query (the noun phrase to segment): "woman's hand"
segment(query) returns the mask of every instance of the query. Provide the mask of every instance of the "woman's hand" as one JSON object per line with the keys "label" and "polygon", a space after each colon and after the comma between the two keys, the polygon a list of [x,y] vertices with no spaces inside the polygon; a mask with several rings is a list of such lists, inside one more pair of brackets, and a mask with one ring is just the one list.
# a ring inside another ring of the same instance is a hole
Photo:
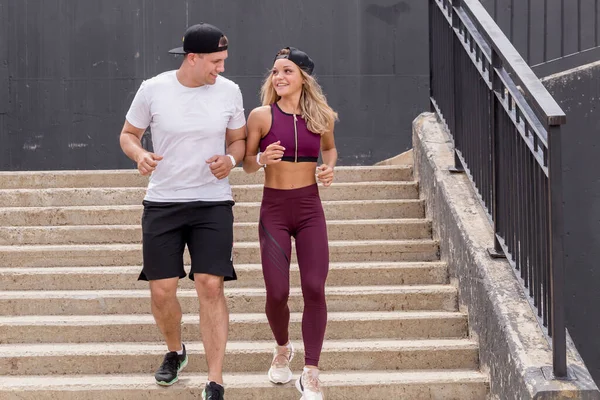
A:
{"label": "woman's hand", "polygon": [[280,145],[280,140],[267,146],[264,152],[262,152],[259,158],[260,164],[267,165],[271,165],[280,162],[284,154],[285,148]]}
{"label": "woman's hand", "polygon": [[333,181],[334,177],[334,169],[330,166],[326,164],[322,164],[321,166],[317,167],[317,175],[316,173],[317,178],[325,187],[329,187]]}

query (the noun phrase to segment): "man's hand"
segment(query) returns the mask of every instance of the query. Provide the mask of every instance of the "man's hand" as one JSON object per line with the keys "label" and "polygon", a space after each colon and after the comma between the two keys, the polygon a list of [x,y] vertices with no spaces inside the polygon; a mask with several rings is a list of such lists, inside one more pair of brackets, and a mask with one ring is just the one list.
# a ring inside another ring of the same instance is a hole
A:
{"label": "man's hand", "polygon": [[333,181],[334,176],[334,172],[333,168],[326,164],[322,164],[321,166],[317,167],[317,175],[316,173],[317,178],[325,187],[329,187]]}
{"label": "man's hand", "polygon": [[137,164],[138,170],[142,176],[146,176],[151,174],[155,170],[157,165],[159,161],[163,159],[163,157],[151,152],[145,151],[137,157]]}
{"label": "man's hand", "polygon": [[229,156],[225,155],[215,155],[210,158],[206,161],[213,175],[218,179],[223,179],[227,177],[235,166]]}

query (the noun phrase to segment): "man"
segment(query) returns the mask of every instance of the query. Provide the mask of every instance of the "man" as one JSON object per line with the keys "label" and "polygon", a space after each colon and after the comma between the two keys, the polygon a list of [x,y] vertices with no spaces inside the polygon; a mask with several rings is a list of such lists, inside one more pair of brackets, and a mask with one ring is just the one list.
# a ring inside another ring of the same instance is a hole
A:
{"label": "man", "polygon": [[[127,156],[136,162],[139,172],[150,177],[142,218],[143,244],[143,267],[139,280],[149,280],[152,312],[169,350],[155,376],[158,385],[173,385],[178,379],[178,374],[187,364],[186,350],[181,338],[181,308],[176,296],[178,280],[185,277],[183,254],[186,244],[191,257],[190,279],[194,281],[200,304],[200,329],[208,366],[208,380],[203,393],[204,400],[223,400],[222,368],[227,338],[229,318],[222,282],[237,279],[232,263],[233,231],[233,200],[228,176],[233,167],[242,160],[245,152],[245,119],[241,92],[236,84],[220,76],[224,69],[228,43],[226,36],[217,27],[202,23],[188,28],[183,39],[183,47],[174,49],[169,53],[185,55],[179,70],[165,72],[142,83],[129,109],[120,138],[121,147]],[[154,154],[141,147],[141,138],[148,125],[151,129]]]}

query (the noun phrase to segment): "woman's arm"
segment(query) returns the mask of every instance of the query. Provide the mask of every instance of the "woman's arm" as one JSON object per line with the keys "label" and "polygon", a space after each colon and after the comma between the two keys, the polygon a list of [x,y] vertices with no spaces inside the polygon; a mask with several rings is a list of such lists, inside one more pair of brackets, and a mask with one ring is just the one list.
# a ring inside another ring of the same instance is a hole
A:
{"label": "woman's arm", "polygon": [[334,127],[332,125],[329,131],[322,135],[321,140],[321,151],[324,164],[318,167],[319,172],[317,175],[318,180],[326,187],[331,185],[334,177],[334,168],[336,164],[338,156],[337,150],[335,146],[334,133]]}
{"label": "woman's arm", "polygon": [[[253,173],[257,171],[261,168],[256,159],[258,152],[260,140],[266,134],[270,128],[271,122],[271,110],[270,106],[264,106],[253,109],[248,118],[247,125],[248,132],[246,146],[246,153],[243,162],[243,170],[248,173]],[[261,153],[261,165],[270,165],[281,161],[281,158],[285,149],[278,142],[274,142],[268,146],[264,153]]]}

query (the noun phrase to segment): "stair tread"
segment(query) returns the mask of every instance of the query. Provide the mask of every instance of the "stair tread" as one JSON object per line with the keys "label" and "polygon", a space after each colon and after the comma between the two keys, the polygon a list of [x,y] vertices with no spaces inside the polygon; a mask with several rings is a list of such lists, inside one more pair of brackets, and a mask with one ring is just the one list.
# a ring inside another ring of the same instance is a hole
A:
{"label": "stair tread", "polygon": [[[20,188],[0,189],[0,193],[5,192],[9,193],[12,192],[49,192],[84,191],[121,190],[135,190],[137,191],[146,190],[146,188],[141,186],[101,186],[99,187],[58,187],[36,188]],[[374,180],[372,181],[346,182],[333,182],[330,188],[339,187],[350,187],[395,186],[399,187],[406,186],[413,186],[418,185],[418,182],[414,180],[408,181],[384,181]],[[232,188],[247,189],[261,189],[265,186],[262,184],[234,184],[230,184]],[[330,189],[326,188],[319,184],[319,189],[325,191]]]}
{"label": "stair tread", "polygon": [[[148,314],[106,314],[104,315],[38,315],[16,316],[0,316],[0,326],[35,325],[56,325],[60,326],[75,325],[96,325],[94,326],[121,324],[138,324],[142,323],[155,324],[153,316]],[[456,311],[372,311],[364,312],[355,311],[351,312],[328,312],[328,321],[366,321],[427,319],[437,318],[442,319],[465,318],[466,314]],[[231,323],[240,323],[267,322],[265,313],[231,313],[229,319]],[[198,314],[183,314],[182,323],[198,323]],[[290,322],[296,322],[301,321],[303,313],[290,313]]]}
{"label": "stair tread", "polygon": [[[486,375],[475,370],[418,370],[396,371],[324,371],[319,377],[325,387],[331,387],[349,384],[353,386],[363,386],[410,383],[448,383],[465,382],[486,383],[490,380]],[[7,376],[2,377],[2,389],[33,389],[38,390],[49,387],[64,388],[92,387],[96,390],[116,390],[131,387],[142,389],[165,390],[156,385],[154,378],[151,374],[113,374],[107,375],[29,376],[25,375]],[[257,374],[249,373],[224,374],[224,379],[227,388],[264,387],[274,387],[267,379],[264,373]],[[205,374],[192,373],[184,372],[177,386],[184,385],[198,386],[207,379]],[[293,381],[288,385],[293,385]],[[294,376],[298,376],[298,372]]]}
{"label": "stair tread", "polygon": [[[101,274],[108,272],[116,273],[139,272],[141,266],[104,266],[90,267],[86,266],[85,271],[81,271],[83,267],[11,267],[0,268],[0,275],[13,275],[24,274],[28,275],[35,274],[48,274],[52,275],[61,274],[69,274],[73,273],[80,274],[84,272],[88,274],[96,273]],[[446,263],[441,261],[435,261],[413,262],[408,261],[404,262],[333,262],[329,264],[329,269],[346,270],[369,269],[382,269],[426,268],[437,267],[442,268],[446,268]],[[245,271],[262,270],[261,264],[235,264],[236,271]],[[291,264],[291,270],[298,270],[298,264]]]}
{"label": "stair tread", "polygon": [[[0,251],[4,252],[13,251],[46,250],[113,250],[141,250],[142,244],[75,244],[45,245],[36,245],[16,245],[0,246]],[[389,245],[426,244],[437,244],[439,241],[432,239],[404,239],[402,240],[347,240],[329,241],[329,247],[354,247],[358,246]],[[259,241],[252,242],[238,242],[234,243],[234,247],[243,248],[259,248]]]}
{"label": "stair tread", "polygon": [[[165,344],[161,342],[135,343],[47,343],[41,344],[37,343],[0,345],[0,357],[8,357],[15,358],[37,356],[105,355],[163,354],[166,352]],[[460,349],[469,350],[475,350],[479,347],[476,342],[471,339],[423,339],[419,340],[385,339],[377,340],[369,339],[367,340],[326,340],[323,345],[323,353],[329,352],[350,351],[431,351]],[[265,352],[272,353],[274,341],[227,341],[227,353],[261,353]],[[185,342],[186,348],[189,353],[204,354],[202,342]],[[302,341],[296,341],[293,346],[299,351],[303,351],[304,347]]]}
{"label": "stair tread", "polygon": [[[142,204],[138,205],[111,205],[89,206],[43,206],[21,207],[0,207],[0,211],[12,211],[35,210],[47,210],[51,209],[62,210],[111,210],[115,209],[128,210],[135,210],[142,209]],[[366,203],[373,204],[386,204],[421,203],[425,201],[421,199],[380,199],[376,200],[334,200],[322,201],[322,205],[345,205],[362,204]],[[261,202],[236,202],[235,208],[260,206]]]}
{"label": "stair tread", "polygon": [[[148,289],[130,289],[126,290],[31,290],[9,291],[0,291],[0,300],[13,299],[27,299],[44,298],[48,299],[65,298],[82,298],[86,299],[114,297],[126,297],[131,298],[150,297],[150,293]],[[408,294],[421,293],[455,293],[457,289],[453,286],[448,284],[446,285],[409,285],[387,286],[330,286],[326,288],[326,295],[352,295],[375,294],[385,294],[404,293]],[[225,296],[264,296],[265,292],[265,288],[225,288]],[[178,297],[197,297],[195,289],[178,289]],[[301,289],[298,287],[292,287],[290,290],[290,296],[301,296]]]}
{"label": "stair tread", "polygon": [[[54,225],[39,225],[17,226],[0,226],[0,230],[27,230],[42,229],[63,230],[72,229],[76,230],[97,229],[104,229],[108,230],[115,229],[141,229],[141,224],[120,224],[114,225],[108,224],[106,225],[62,225],[58,226]],[[380,219],[363,219],[341,220],[327,220],[328,225],[382,225],[407,224],[413,224],[430,223],[432,219],[424,218],[384,218]],[[234,227],[238,226],[242,227],[253,226],[257,226],[259,222],[234,222]]]}

